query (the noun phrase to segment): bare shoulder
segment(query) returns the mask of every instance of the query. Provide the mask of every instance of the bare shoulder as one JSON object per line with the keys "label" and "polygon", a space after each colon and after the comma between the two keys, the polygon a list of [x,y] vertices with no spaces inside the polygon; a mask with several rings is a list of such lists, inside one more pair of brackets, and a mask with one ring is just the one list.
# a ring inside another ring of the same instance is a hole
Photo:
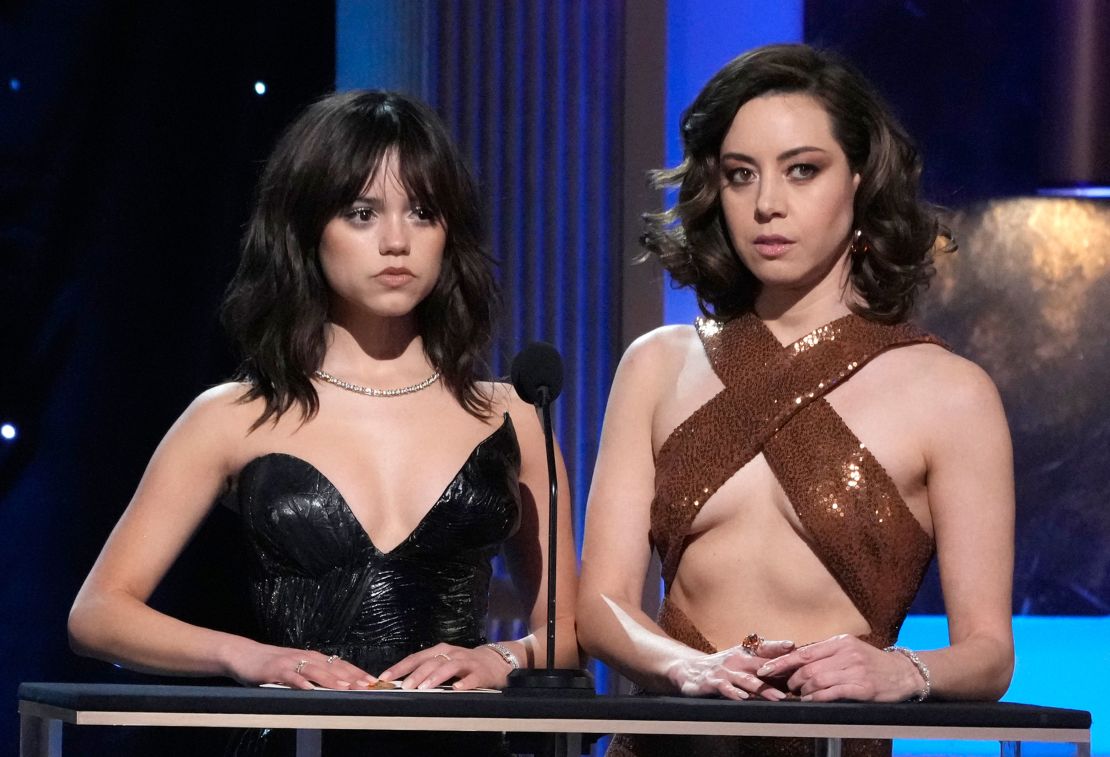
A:
{"label": "bare shoulder", "polygon": [[[186,478],[195,491],[215,490],[225,478],[238,470],[253,426],[264,405],[263,401],[243,401],[247,386],[235,383],[226,383],[208,389],[195,398],[173,424],[160,442],[152,457],[140,486],[138,497],[144,492],[160,492],[154,501],[166,501],[165,489],[175,491]],[[205,499],[204,506],[211,502]]]}
{"label": "bare shoulder", "polygon": [[623,355],[617,374],[627,382],[669,384],[679,372],[690,356],[703,353],[696,329],[689,325],[669,325],[656,328],[635,339]]}
{"label": "bare shoulder", "polygon": [[166,441],[189,447],[207,447],[210,453],[232,457],[235,450],[242,448],[243,442],[251,436],[256,422],[264,410],[265,402],[261,399],[246,400],[248,385],[237,382],[228,382],[210,388],[196,397],[177,420],[166,436]]}
{"label": "bare shoulder", "polygon": [[253,403],[248,403],[244,401],[250,387],[242,382],[227,382],[209,388],[196,397],[189,407],[190,411],[202,412],[224,412]]}
{"label": "bare shoulder", "polygon": [[506,413],[513,413],[524,407],[532,407],[522,399],[521,399],[512,384],[506,381],[491,381],[479,383],[480,392],[491,398],[491,410],[498,419]]}
{"label": "bare shoulder", "polygon": [[907,390],[924,395],[948,405],[958,406],[978,403],[988,399],[997,400],[998,393],[993,381],[984,369],[974,362],[951,351],[934,344],[918,344],[891,350],[875,359],[895,376]]}
{"label": "bare shoulder", "polygon": [[489,422],[499,424],[504,415],[509,414],[518,437],[541,431],[535,407],[528,403],[520,397],[511,383],[492,381],[482,383],[481,390],[491,398],[491,410],[493,414]]}
{"label": "bare shoulder", "polygon": [[261,413],[264,407],[264,401],[260,399],[246,400],[249,385],[239,382],[228,382],[211,387],[203,392],[194,399],[182,415],[179,421],[191,425],[199,424],[230,429],[239,428],[245,419],[248,428]]}
{"label": "bare shoulder", "polygon": [[642,355],[647,355],[653,358],[682,357],[691,349],[700,349],[700,342],[696,329],[691,325],[664,325],[656,328],[642,335],[633,341],[625,353],[625,357],[637,358]]}
{"label": "bare shoulder", "polygon": [[974,362],[935,344],[919,344],[891,350],[875,359],[876,366],[882,373],[881,381],[888,386],[897,387],[898,401],[903,408],[910,408],[936,440],[947,443],[956,433],[974,435],[980,433],[997,434],[1006,431],[1005,415],[1000,395],[992,379],[984,369]]}

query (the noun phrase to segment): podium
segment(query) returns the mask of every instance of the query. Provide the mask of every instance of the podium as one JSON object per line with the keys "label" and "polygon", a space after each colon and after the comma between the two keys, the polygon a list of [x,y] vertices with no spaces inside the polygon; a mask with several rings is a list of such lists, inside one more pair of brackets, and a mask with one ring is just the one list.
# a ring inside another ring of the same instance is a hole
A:
{"label": "podium", "polygon": [[318,757],[321,729],[476,731],[569,734],[567,754],[579,754],[582,734],[628,733],[814,737],[818,755],[838,757],[842,738],[896,738],[1000,741],[1002,754],[1018,754],[1024,741],[1071,743],[1080,757],[1090,757],[1090,712],[1008,703],[839,703],[761,702],[655,696],[602,696],[587,698],[555,694],[543,697],[513,697],[502,694],[303,691],[220,686],[23,683],[18,691],[21,726],[21,757],[59,757],[62,753],[62,724],[112,726],[153,726],[283,728],[298,730],[298,757]]}

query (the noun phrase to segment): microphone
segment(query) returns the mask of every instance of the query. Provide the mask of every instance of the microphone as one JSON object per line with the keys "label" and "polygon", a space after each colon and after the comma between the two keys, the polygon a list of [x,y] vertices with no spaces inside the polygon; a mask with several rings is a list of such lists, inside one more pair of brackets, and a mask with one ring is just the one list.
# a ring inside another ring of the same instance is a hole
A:
{"label": "microphone", "polygon": [[528,345],[514,358],[511,369],[511,381],[519,396],[528,403],[542,407],[555,400],[561,392],[564,376],[563,361],[557,349],[551,344],[544,342],[533,342]]}
{"label": "microphone", "polygon": [[511,370],[511,381],[520,397],[541,410],[545,440],[549,485],[547,649],[546,669],[516,669],[509,674],[507,693],[538,695],[557,690],[561,693],[591,696],[595,694],[592,679],[588,671],[580,669],[555,669],[555,648],[557,521],[557,480],[550,406],[559,395],[563,386],[564,372],[562,357],[554,346],[545,342],[534,342],[527,345],[513,360]]}

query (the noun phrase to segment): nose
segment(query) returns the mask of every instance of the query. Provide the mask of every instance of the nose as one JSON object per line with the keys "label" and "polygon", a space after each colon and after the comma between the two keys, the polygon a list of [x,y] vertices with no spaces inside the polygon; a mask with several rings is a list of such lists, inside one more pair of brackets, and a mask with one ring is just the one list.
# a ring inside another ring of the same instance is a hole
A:
{"label": "nose", "polygon": [[777,217],[782,217],[786,215],[784,194],[780,185],[774,178],[761,177],[758,186],[756,201],[756,215],[758,220],[765,221]]}
{"label": "nose", "polygon": [[409,229],[404,220],[395,214],[385,214],[379,226],[380,233],[378,243],[380,255],[407,255],[409,251]]}

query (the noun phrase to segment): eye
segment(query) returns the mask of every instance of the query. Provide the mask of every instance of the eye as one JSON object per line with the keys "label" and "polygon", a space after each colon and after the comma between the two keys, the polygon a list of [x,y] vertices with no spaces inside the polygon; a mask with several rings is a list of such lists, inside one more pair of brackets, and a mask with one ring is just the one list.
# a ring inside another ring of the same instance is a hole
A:
{"label": "eye", "polygon": [[364,206],[352,208],[344,214],[344,217],[353,222],[362,223],[367,223],[374,219],[375,213],[374,209]]}
{"label": "eye", "polygon": [[750,183],[755,179],[755,173],[750,168],[742,167],[737,167],[726,170],[725,175],[726,181],[730,184],[742,185]]}
{"label": "eye", "polygon": [[434,222],[438,219],[438,215],[436,211],[428,207],[414,203],[410,211],[414,217],[421,221],[428,222]]}
{"label": "eye", "polygon": [[798,180],[806,180],[814,178],[819,173],[819,169],[816,165],[803,163],[790,166],[787,173],[790,178]]}

